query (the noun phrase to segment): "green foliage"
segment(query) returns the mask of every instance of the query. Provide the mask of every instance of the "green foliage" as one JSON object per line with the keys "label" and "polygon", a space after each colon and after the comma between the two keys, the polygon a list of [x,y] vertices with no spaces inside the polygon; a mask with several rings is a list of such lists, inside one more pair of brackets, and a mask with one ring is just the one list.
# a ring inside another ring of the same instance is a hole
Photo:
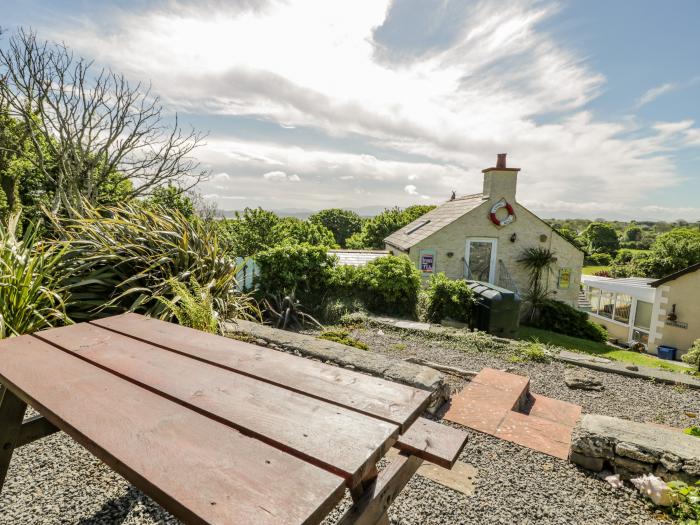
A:
{"label": "green foliage", "polygon": [[591,266],[609,266],[613,262],[612,256],[608,253],[592,253],[585,258],[584,264]]}
{"label": "green foliage", "polygon": [[557,232],[564,238],[572,244],[578,248],[583,248],[582,244],[577,232],[572,229],[564,227],[555,228]]}
{"label": "green foliage", "polygon": [[279,236],[279,232],[275,229],[280,219],[275,213],[258,208],[245,208],[243,213],[236,212],[235,218],[220,221],[221,235],[227,251],[235,254],[240,257],[248,257],[279,244],[281,240]]}
{"label": "green foliage", "polygon": [[619,241],[617,232],[609,223],[593,222],[587,226],[585,230],[581,233],[581,239],[585,242],[587,251],[590,253],[602,252],[612,254],[619,248]]}
{"label": "green foliage", "polygon": [[692,228],[677,228],[671,231],[659,235],[654,242],[649,251],[638,251],[632,254],[628,254],[616,259],[613,269],[614,275],[618,277],[633,276],[660,278],[683,269],[700,261],[700,230]]}
{"label": "green foliage", "polygon": [[691,436],[698,437],[700,438],[700,426],[693,425],[689,427],[688,427],[683,430],[684,433]]}
{"label": "green foliage", "polygon": [[303,243],[331,248],[336,247],[335,238],[332,232],[324,226],[320,224],[304,221],[294,217],[286,217],[280,219],[273,228],[273,237],[276,237],[280,243],[299,244]]}
{"label": "green foliage", "polygon": [[696,525],[700,524],[700,481],[697,481],[693,486],[681,481],[675,480],[667,483],[672,492],[675,502],[671,509],[672,516],[679,520],[679,523],[683,525]]}
{"label": "green foliage", "polygon": [[336,244],[342,247],[346,247],[346,242],[349,237],[361,230],[363,221],[361,217],[356,213],[351,211],[337,208],[322,210],[310,216],[308,220],[312,223],[324,227],[332,232]]}
{"label": "green foliage", "polygon": [[188,196],[183,193],[182,189],[172,185],[160,187],[155,189],[149,197],[145,201],[147,205],[158,207],[162,209],[179,212],[183,216],[187,218],[192,218],[195,212],[194,203]]}
{"label": "green foliage", "polygon": [[635,225],[631,225],[623,231],[623,240],[631,242],[638,242],[642,240],[643,236],[643,230],[639,226]]}
{"label": "green foliage", "polygon": [[465,280],[449,280],[444,273],[432,274],[425,296],[425,318],[430,322],[438,323],[446,318],[466,323],[471,322],[475,301],[474,294]]}
{"label": "green foliage", "polygon": [[362,230],[357,232],[347,239],[346,244],[348,248],[355,249],[380,249],[384,248],[384,239],[392,233],[420,217],[429,211],[435,208],[435,206],[419,205],[415,205],[402,210],[397,207],[385,210],[374,217],[365,221],[362,226]]}
{"label": "green foliage", "polygon": [[219,332],[219,321],[210,289],[199,285],[193,277],[190,281],[190,287],[179,281],[170,279],[169,284],[174,295],[172,299],[161,297],[156,298],[169,309],[180,325],[212,333]]}
{"label": "green foliage", "polygon": [[681,356],[682,361],[689,364],[694,366],[700,372],[700,339],[697,339],[687,353]]}
{"label": "green foliage", "polygon": [[352,297],[363,302],[370,311],[414,315],[421,283],[421,275],[407,256],[401,256],[386,256],[378,258],[361,267],[339,266],[333,270],[333,277],[330,284],[334,294],[340,296]]}
{"label": "green foliage", "polygon": [[550,361],[550,357],[547,351],[547,346],[537,340],[533,341],[529,341],[521,344],[516,347],[516,355],[519,359],[519,361],[529,361],[545,363]]}
{"label": "green foliage", "polygon": [[555,253],[548,248],[542,247],[531,247],[523,250],[517,261],[529,272],[529,287],[525,294],[524,298],[529,310],[527,315],[531,322],[536,321],[540,314],[541,305],[546,301],[550,293],[548,289],[548,279],[550,270],[556,259]]}
{"label": "green foliage", "polygon": [[8,221],[10,226],[6,227],[0,223],[0,339],[34,332],[41,329],[71,322],[65,312],[65,298],[67,293],[60,282],[58,269],[63,254],[59,247],[52,246],[38,242],[34,228],[30,227],[25,233],[24,237],[20,242],[15,238],[14,231],[19,217],[15,215]]}
{"label": "green foliage", "polygon": [[328,340],[363,350],[367,350],[370,348],[363,342],[351,337],[348,331],[344,330],[328,330],[321,333],[318,337],[321,339]]}
{"label": "green foliage", "polygon": [[176,315],[160,298],[172,299],[178,294],[173,288],[173,282],[184,284],[194,281],[206,289],[213,298],[216,310],[222,320],[229,318],[244,318],[258,315],[252,298],[236,291],[236,276],[238,269],[233,260],[222,253],[215,225],[198,220],[190,220],[175,211],[133,205],[105,208],[95,208],[85,203],[85,215],[73,218],[51,217],[56,238],[53,245],[62,250],[61,270],[64,276],[64,284],[72,293],[66,306],[70,316],[75,319],[86,319],[130,311],[170,320]]}
{"label": "green foliage", "polygon": [[602,326],[590,321],[586,313],[557,300],[549,299],[544,299],[539,306],[539,315],[528,323],[535,327],[571,336],[599,342],[603,342],[607,340],[608,335],[606,330]]}
{"label": "green foliage", "polygon": [[255,281],[260,293],[264,296],[272,294],[284,295],[294,293],[300,300],[317,307],[320,305],[330,282],[335,261],[335,257],[328,254],[325,247],[306,244],[282,244],[258,253],[255,258],[259,273]]}
{"label": "green foliage", "polygon": [[[346,294],[342,294],[337,297],[325,301],[322,312],[322,320],[327,323],[332,324],[340,323],[342,319],[349,315],[357,313],[362,313],[366,310],[364,303],[359,298]],[[339,266],[336,270],[340,268]]]}
{"label": "green foliage", "polygon": [[272,294],[263,301],[264,307],[263,313],[267,322],[271,322],[277,329],[300,329],[307,325],[310,325],[316,328],[323,328],[321,324],[312,316],[306,312],[306,308],[292,293],[286,295]]}

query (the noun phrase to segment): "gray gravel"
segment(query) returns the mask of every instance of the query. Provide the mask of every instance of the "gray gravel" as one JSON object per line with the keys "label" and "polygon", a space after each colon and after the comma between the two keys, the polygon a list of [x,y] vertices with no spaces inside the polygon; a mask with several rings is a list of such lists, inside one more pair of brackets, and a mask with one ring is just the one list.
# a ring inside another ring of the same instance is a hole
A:
{"label": "gray gravel", "polygon": [[[477,467],[478,472],[473,495],[465,496],[419,476],[414,477],[389,511],[393,525],[511,524],[649,524],[664,519],[631,489],[613,489],[606,483],[568,463],[493,437],[470,431],[470,440],[460,460]],[[0,501],[0,525],[78,524],[82,525],[121,524],[132,525],[175,524],[179,522],[64,434],[57,434],[16,451]],[[506,355],[468,351],[448,341],[426,340],[418,336],[385,330],[381,336],[376,329],[359,329],[353,334],[369,344],[372,351],[381,351],[403,357],[414,356],[476,371],[484,367],[513,368],[512,372],[531,376],[531,391],[582,405],[585,411],[644,421],[653,421],[685,427],[692,421],[684,412],[700,412],[700,395],[696,392],[625,377],[598,373],[605,387],[601,394],[571,390],[563,382],[564,364],[511,363]],[[347,498],[325,523],[332,524],[349,502]],[[454,379],[451,384],[455,389],[462,387],[463,381]]]}

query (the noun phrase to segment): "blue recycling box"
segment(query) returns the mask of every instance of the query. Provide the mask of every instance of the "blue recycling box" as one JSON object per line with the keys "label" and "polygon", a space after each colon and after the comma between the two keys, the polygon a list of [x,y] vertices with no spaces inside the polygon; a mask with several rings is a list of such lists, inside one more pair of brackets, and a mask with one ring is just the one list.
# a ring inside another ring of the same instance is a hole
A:
{"label": "blue recycling box", "polygon": [[657,346],[657,354],[660,359],[671,360],[675,360],[676,352],[677,352],[677,348],[669,346],[663,345]]}

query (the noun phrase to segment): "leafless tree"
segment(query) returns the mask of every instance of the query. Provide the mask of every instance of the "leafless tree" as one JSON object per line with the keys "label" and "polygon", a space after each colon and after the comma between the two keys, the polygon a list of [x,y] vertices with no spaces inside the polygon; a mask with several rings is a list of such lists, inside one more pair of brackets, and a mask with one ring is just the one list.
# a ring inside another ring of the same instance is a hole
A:
{"label": "leafless tree", "polygon": [[91,204],[98,203],[102,191],[119,186],[125,199],[146,195],[159,185],[174,184],[186,191],[207,175],[191,153],[202,144],[204,136],[194,130],[184,131],[178,124],[177,116],[168,117],[157,96],[153,96],[148,85],[130,84],[124,76],[75,56],[66,45],[39,41],[33,31],[20,30],[10,38],[6,47],[0,50],[0,96],[11,116],[26,124],[33,152],[27,157],[55,188],[51,206],[53,213],[62,210],[68,213],[80,211],[84,200]]}

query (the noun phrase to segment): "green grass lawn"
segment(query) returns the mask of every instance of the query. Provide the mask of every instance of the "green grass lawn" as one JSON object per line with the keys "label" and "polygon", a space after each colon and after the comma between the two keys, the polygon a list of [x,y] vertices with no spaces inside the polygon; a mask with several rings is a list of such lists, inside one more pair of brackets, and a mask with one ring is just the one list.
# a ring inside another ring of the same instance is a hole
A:
{"label": "green grass lawn", "polygon": [[534,340],[575,351],[588,354],[600,356],[609,359],[637,365],[652,367],[677,372],[685,372],[689,370],[687,367],[668,361],[661,360],[655,357],[640,353],[616,348],[606,344],[569,336],[527,326],[520,326],[519,333],[519,340]]}
{"label": "green grass lawn", "polygon": [[582,273],[586,275],[593,275],[597,273],[597,272],[606,271],[610,271],[610,266],[584,266],[582,269]]}

